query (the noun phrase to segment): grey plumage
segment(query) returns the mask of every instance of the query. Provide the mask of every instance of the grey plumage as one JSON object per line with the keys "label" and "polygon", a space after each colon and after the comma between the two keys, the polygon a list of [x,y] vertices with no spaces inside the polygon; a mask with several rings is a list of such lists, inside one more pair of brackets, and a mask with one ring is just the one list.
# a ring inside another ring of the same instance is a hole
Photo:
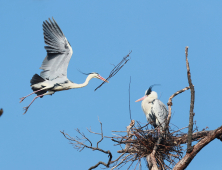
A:
{"label": "grey plumage", "polygon": [[39,74],[41,75],[35,74],[30,81],[33,93],[21,98],[20,103],[27,97],[33,94],[38,94],[27,107],[24,107],[25,112],[23,113],[25,114],[32,103],[39,97],[41,98],[46,95],[51,95],[58,91],[68,90],[75,88],[81,88],[88,85],[89,81],[93,78],[101,79],[102,81],[109,82],[97,73],[90,73],[87,77],[84,83],[78,84],[71,82],[67,77],[67,68],[73,52],[71,47],[65,36],[56,22],[53,17],[51,22],[51,20],[43,22],[44,40],[46,45],[45,48],[47,52],[47,56],[44,59],[40,69],[44,70]]}
{"label": "grey plumage", "polygon": [[67,68],[73,52],[71,47],[65,36],[54,19],[52,17],[52,22],[49,18],[49,22],[47,21],[43,22],[44,39],[47,46],[45,46],[46,52],[47,50],[47,55],[43,61],[43,62],[40,68],[41,69],[43,70],[40,74],[41,77],[47,80],[53,80],[57,78],[62,78],[63,76],[63,79],[67,77]]}
{"label": "grey plumage", "polygon": [[145,92],[145,96],[140,99],[139,98],[136,102],[143,100],[142,101],[142,108],[146,116],[148,122],[156,128],[157,126],[164,130],[165,127],[166,119],[168,115],[168,111],[166,107],[158,98],[158,96],[156,92],[154,91],[152,91],[152,86],[150,86],[150,88]]}
{"label": "grey plumage", "polygon": [[147,103],[151,105],[151,109],[149,113],[146,115],[147,121],[151,123],[154,127],[155,129],[158,125],[159,126],[163,128],[165,127],[165,121],[167,117],[168,113],[166,106],[159,100],[158,99],[154,99],[153,102]]}

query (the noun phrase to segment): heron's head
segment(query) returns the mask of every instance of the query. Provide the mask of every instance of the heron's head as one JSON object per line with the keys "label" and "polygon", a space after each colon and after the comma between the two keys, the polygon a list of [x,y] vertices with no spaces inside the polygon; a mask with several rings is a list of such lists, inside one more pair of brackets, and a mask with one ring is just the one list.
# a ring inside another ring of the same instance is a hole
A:
{"label": "heron's head", "polygon": [[97,73],[93,72],[94,73],[89,73],[89,76],[92,78],[96,78],[106,82],[109,83],[108,81]]}
{"label": "heron's head", "polygon": [[157,93],[154,91],[152,91],[152,87],[156,85],[155,84],[153,85],[152,85],[149,87],[150,88],[145,91],[145,95],[141,98],[135,101],[136,102],[138,102],[144,100],[146,98],[153,100],[153,99],[157,99],[158,97]]}

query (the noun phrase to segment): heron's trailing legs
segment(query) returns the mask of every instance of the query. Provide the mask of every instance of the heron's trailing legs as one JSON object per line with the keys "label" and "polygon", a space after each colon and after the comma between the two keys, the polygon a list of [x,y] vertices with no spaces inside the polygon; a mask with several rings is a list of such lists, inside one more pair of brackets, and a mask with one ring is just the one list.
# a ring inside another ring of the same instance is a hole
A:
{"label": "heron's trailing legs", "polygon": [[[22,114],[25,114],[28,110],[28,109],[34,101],[38,98],[46,95],[50,95],[56,93],[54,91],[50,91],[46,93],[41,95],[36,96],[32,101],[27,107],[24,107],[25,112]],[[40,91],[39,89],[38,91]],[[36,92],[37,92],[37,91],[36,90]],[[30,93],[30,95],[31,95],[31,94]],[[28,96],[29,96],[29,95],[28,94]],[[24,100],[24,99],[23,98],[23,100]]]}
{"label": "heron's trailing legs", "polygon": [[[40,90],[34,91],[32,93],[24,97],[20,98],[20,104],[27,97],[38,92],[43,90],[46,90],[48,89],[51,88],[51,86],[50,87],[49,86],[39,89]],[[54,87],[52,86],[52,87]]]}
{"label": "heron's trailing legs", "polygon": [[[36,99],[39,97],[42,97],[44,95],[39,95],[38,97],[37,95],[27,107],[24,107],[25,112],[22,114],[25,114],[28,110],[28,109],[35,100]],[[30,93],[30,95],[31,95],[31,94]],[[24,99],[23,98],[23,100],[24,100]]]}
{"label": "heron's trailing legs", "polygon": [[20,98],[20,103],[27,97],[33,94],[42,90],[42,89],[35,91],[28,95],[24,97]]}

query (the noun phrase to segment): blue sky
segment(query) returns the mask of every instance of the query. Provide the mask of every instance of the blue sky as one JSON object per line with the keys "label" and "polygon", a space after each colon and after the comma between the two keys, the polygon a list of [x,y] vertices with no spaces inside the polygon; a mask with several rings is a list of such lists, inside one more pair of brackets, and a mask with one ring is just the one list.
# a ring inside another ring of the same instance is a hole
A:
{"label": "blue sky", "polygon": [[[107,155],[98,152],[85,149],[80,153],[73,148],[60,132],[64,130],[72,136],[76,136],[75,128],[79,128],[90,138],[95,145],[100,138],[99,136],[88,134],[86,128],[91,127],[93,131],[100,132],[100,126],[98,116],[103,125],[104,136],[112,136],[112,130],[125,130],[126,126],[130,123],[128,105],[128,91],[129,81],[131,75],[131,102],[132,118],[146,124],[145,116],[141,108],[141,103],[133,102],[143,96],[146,89],[153,84],[162,84],[153,88],[159,95],[160,99],[166,104],[170,96],[176,91],[188,86],[184,51],[185,46],[189,46],[189,59],[191,70],[191,74],[196,93],[194,113],[200,131],[207,126],[212,130],[221,126],[222,115],[220,110],[221,98],[221,74],[222,52],[221,48],[222,42],[222,22],[221,1],[155,1],[146,0],[134,1],[130,0],[112,1],[91,0],[79,1],[58,0],[6,1],[1,0],[0,5],[0,19],[1,23],[0,30],[1,64],[0,108],[4,108],[4,113],[0,120],[0,169],[9,170],[14,169],[23,170],[30,169],[35,170],[40,169],[45,170],[52,169],[56,170],[65,169],[86,169],[100,161],[107,161]],[[118,74],[110,80],[110,83],[103,86],[95,92],[93,90],[102,82],[95,79],[91,80],[88,86],[78,89],[61,92],[36,100],[25,115],[23,115],[23,107],[27,106],[34,97],[34,94],[19,104],[19,98],[31,93],[30,80],[35,73],[40,73],[40,66],[46,55],[43,37],[42,22],[53,16],[73,48],[73,55],[68,68],[68,78],[76,83],[83,83],[86,77],[77,71],[77,68],[84,72],[98,72],[104,77],[108,76],[114,65],[110,64],[116,64],[132,49],[131,59]],[[222,146],[220,140],[215,140],[203,149],[194,159],[187,169],[207,169],[211,168],[218,169],[222,166],[220,159]],[[171,122],[180,128],[188,126],[189,114],[190,92],[186,91],[173,99],[172,116]],[[115,159],[119,155],[115,152],[121,148],[113,147],[113,143],[109,139],[105,139],[99,146],[105,150],[111,150]]]}

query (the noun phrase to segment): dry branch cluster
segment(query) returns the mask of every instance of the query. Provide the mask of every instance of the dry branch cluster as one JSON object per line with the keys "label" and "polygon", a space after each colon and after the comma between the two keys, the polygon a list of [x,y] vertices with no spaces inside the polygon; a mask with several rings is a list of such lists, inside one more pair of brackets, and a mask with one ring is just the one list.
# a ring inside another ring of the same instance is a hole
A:
{"label": "dry branch cluster", "polygon": [[[107,163],[102,162],[100,161],[95,165],[89,168],[90,170],[96,168],[101,164],[108,168],[114,169],[123,167],[125,164],[129,163],[128,170],[134,163],[135,169],[140,163],[142,158],[148,158],[153,152],[157,142],[161,134],[155,129],[149,129],[147,124],[141,128],[139,121],[136,126],[133,119],[129,126],[127,126],[127,131],[112,131],[117,132],[125,133],[125,136],[116,134],[112,137],[105,136],[105,138],[109,138],[122,148],[122,150],[116,151],[121,155],[113,161],[112,159],[112,153],[99,148],[99,143],[103,141],[104,137],[102,128],[102,124],[100,121],[101,127],[101,132],[99,133],[94,132],[89,129],[87,130],[91,133],[96,134],[101,136],[101,139],[97,143],[95,148],[91,141],[78,129],[76,130],[81,137],[72,137],[64,132],[61,132],[70,142],[77,150],[81,151],[85,148],[102,152],[108,154],[109,158]],[[187,160],[191,161],[198,152],[211,141],[216,138],[222,141],[222,126],[215,130],[207,131],[204,128],[202,131],[197,131],[197,128],[193,129],[198,132],[192,133],[192,141],[197,141],[198,143],[192,148],[194,148],[192,152],[187,154],[182,158],[184,150],[182,145],[187,143],[188,134],[181,131],[186,127],[176,130],[171,130],[164,136],[159,145],[155,155],[157,167],[159,169],[185,169],[188,164]]]}
{"label": "dry branch cluster", "polygon": [[[148,156],[153,152],[155,145],[157,142],[161,134],[158,131],[158,129],[150,129],[148,128],[148,124],[142,127],[141,126],[139,122],[138,121],[136,127],[130,129],[131,136],[127,136],[129,135],[117,137],[112,138],[112,140],[120,145],[124,144],[126,145],[125,149],[118,151],[118,153],[123,153],[125,154],[126,160],[125,158],[124,163],[130,162],[132,163],[142,158],[146,158]],[[160,169],[170,169],[181,159],[183,154],[183,150],[180,142],[175,142],[175,138],[180,138],[180,137],[185,134],[179,131],[173,131],[164,135],[163,138],[158,146],[158,150],[156,152],[156,156],[158,167],[160,167]],[[129,153],[131,156],[126,157]],[[164,162],[165,159],[167,163]]]}

